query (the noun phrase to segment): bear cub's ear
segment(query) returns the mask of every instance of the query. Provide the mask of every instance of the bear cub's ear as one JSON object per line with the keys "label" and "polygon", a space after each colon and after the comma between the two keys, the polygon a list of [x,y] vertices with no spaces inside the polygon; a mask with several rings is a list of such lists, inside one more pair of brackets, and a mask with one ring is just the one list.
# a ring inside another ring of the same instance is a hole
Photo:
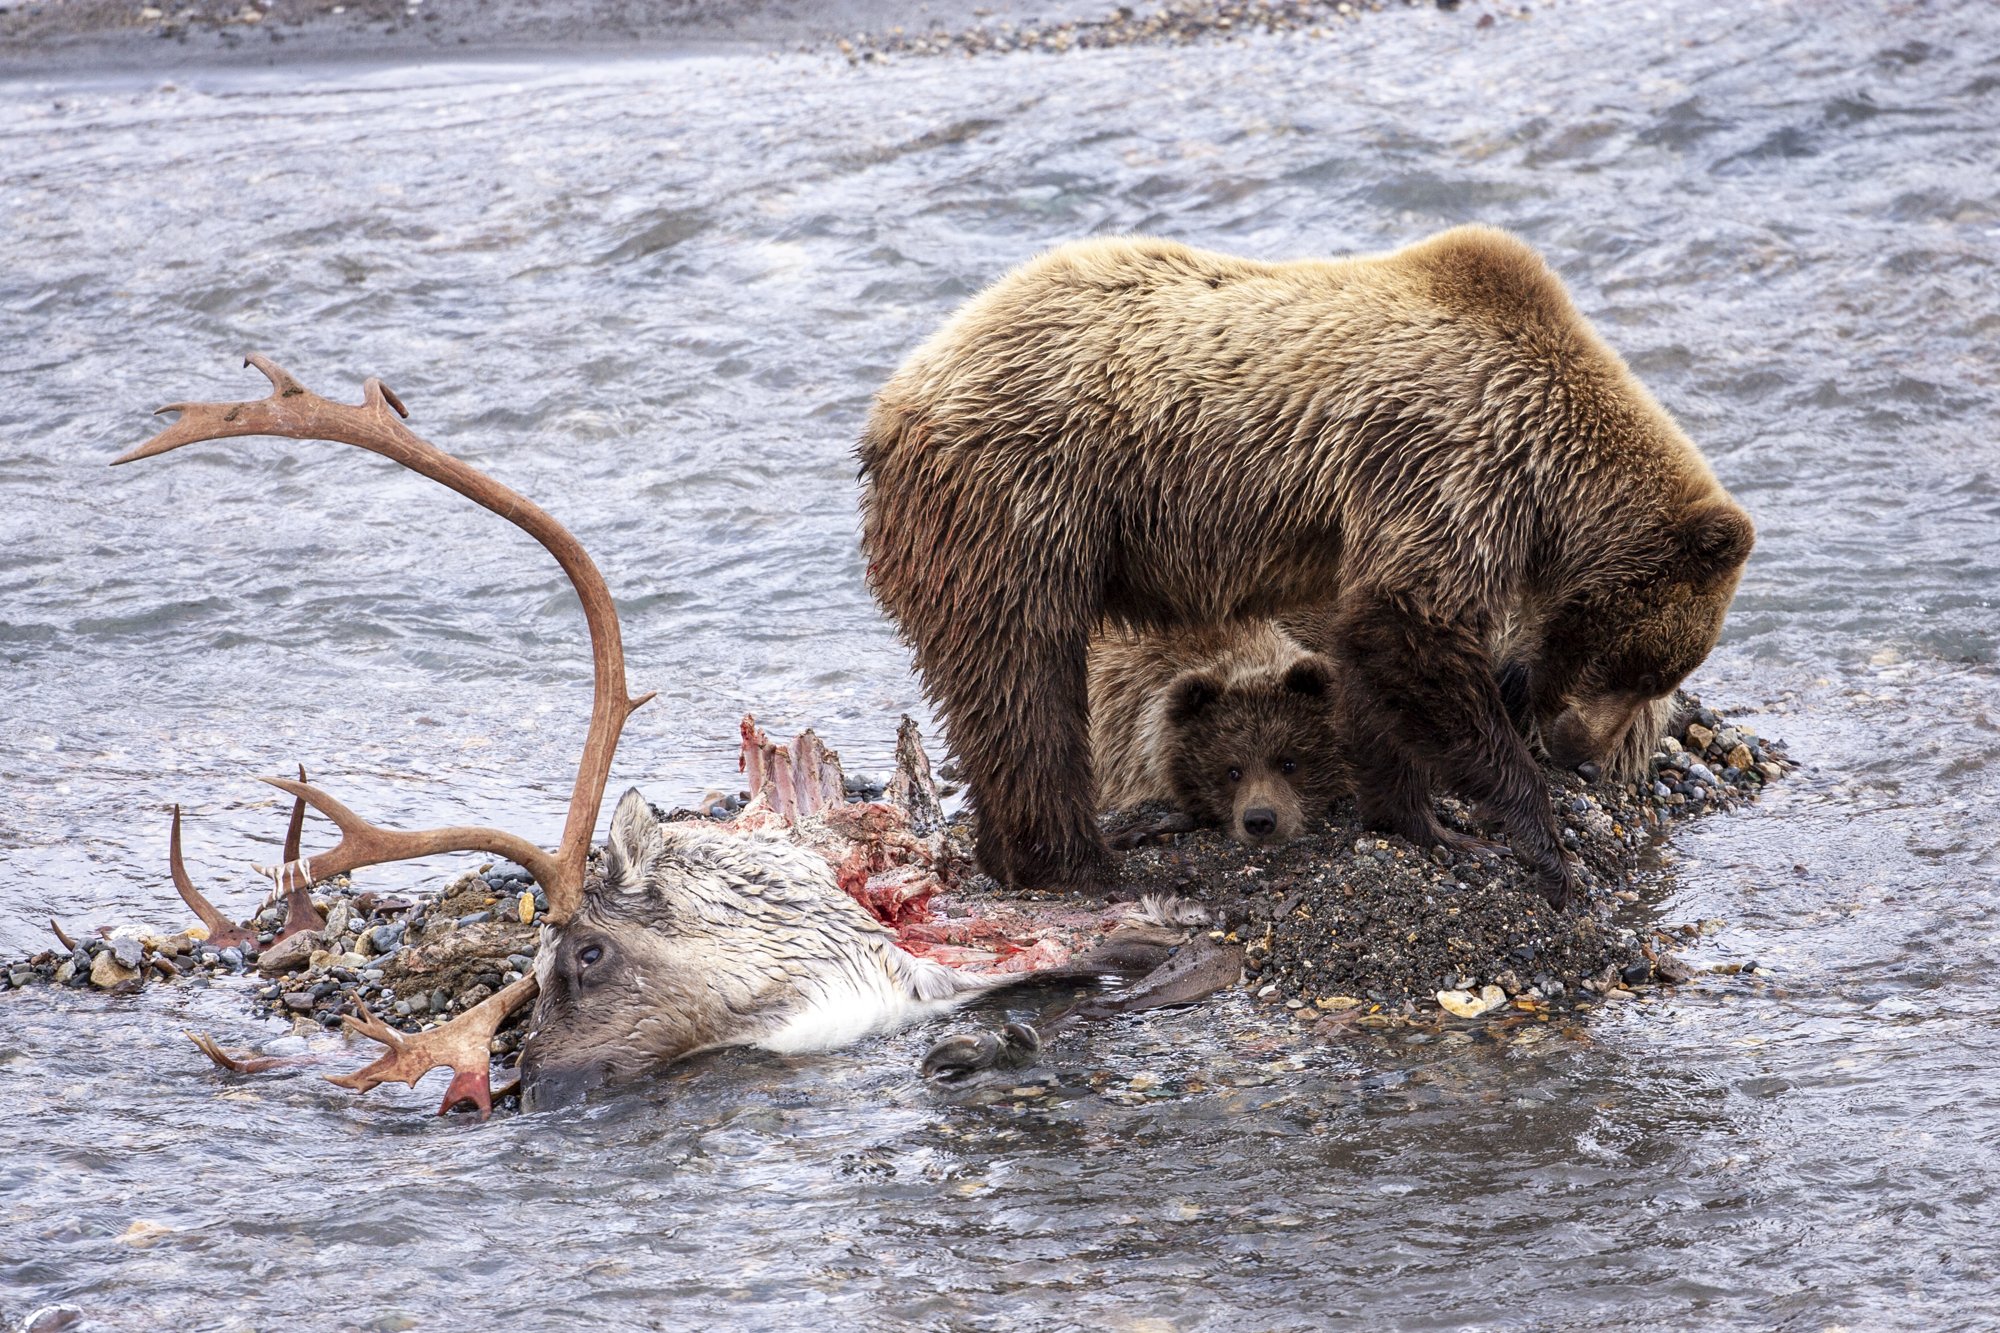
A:
{"label": "bear cub's ear", "polygon": [[1312,654],[1304,657],[1290,667],[1283,678],[1283,687],[1292,693],[1315,698],[1324,696],[1330,687],[1332,676],[1331,662],[1317,654]]}
{"label": "bear cub's ear", "polygon": [[1223,682],[1214,675],[1201,671],[1189,671],[1174,680],[1169,689],[1168,712],[1169,719],[1178,724],[1188,722],[1200,716],[1224,691]]}
{"label": "bear cub's ear", "polygon": [[1746,512],[1726,499],[1702,503],[1683,519],[1680,526],[1680,537],[1686,556],[1697,579],[1706,580],[1736,572],[1747,562],[1755,541],[1754,524]]}

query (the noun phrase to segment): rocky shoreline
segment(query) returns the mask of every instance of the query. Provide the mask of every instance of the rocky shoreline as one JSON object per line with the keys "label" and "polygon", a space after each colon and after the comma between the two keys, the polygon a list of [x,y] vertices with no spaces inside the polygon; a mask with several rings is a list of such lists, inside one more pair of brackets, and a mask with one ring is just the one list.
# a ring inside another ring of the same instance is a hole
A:
{"label": "rocky shoreline", "polygon": [[[1120,4],[1109,15],[1044,21],[989,17],[957,29],[940,21],[917,33],[900,26],[852,39],[836,38],[835,47],[854,64],[905,56],[977,56],[1033,51],[1052,54],[1143,45],[1186,45],[1260,35],[1294,34],[1325,40],[1366,15],[1394,8],[1426,7],[1454,13],[1463,7],[1463,0],[1162,0],[1149,5]],[[1501,17],[1526,20],[1533,11],[1527,4],[1478,5],[1474,26],[1492,28]]]}
{"label": "rocky shoreline", "polygon": [[[1525,870],[1503,854],[1454,855],[1362,831],[1349,808],[1289,845],[1249,852],[1213,831],[1185,834],[1121,855],[1113,898],[1165,891],[1196,899],[1211,910],[1217,936],[1247,946],[1242,985],[1255,1002],[1289,1012],[1294,1022],[1322,1038],[1349,1027],[1463,1027],[1466,1020],[1537,1019],[1631,1001],[1641,988],[1685,983],[1693,973],[1674,951],[1701,923],[1669,931],[1621,924],[1618,909],[1641,898],[1631,878],[1667,827],[1678,820],[1742,806],[1794,766],[1781,742],[1763,740],[1689,699],[1640,783],[1588,785],[1572,775],[1550,774],[1567,844],[1582,865],[1589,906],[1558,915],[1547,906]],[[9,990],[55,985],[124,995],[158,983],[207,987],[227,978],[252,978],[251,1005],[259,1016],[290,1020],[295,1037],[368,1013],[406,1032],[420,1031],[462,1013],[532,968],[544,899],[520,867],[490,863],[463,874],[435,895],[396,895],[335,878],[314,891],[326,925],[273,942],[286,917],[283,902],[268,903],[253,919],[261,949],[216,948],[197,926],[170,936],[111,929],[0,968]],[[1079,904],[1051,896],[1004,894],[975,873],[950,881],[933,905],[943,915],[1007,914],[1033,923],[1039,906],[1053,917]],[[492,1039],[496,1065],[510,1064],[526,1030],[519,1014]],[[741,803],[732,798],[706,811],[675,811],[677,818],[731,818]],[[857,776],[847,786],[856,800],[875,796],[879,785]],[[1472,831],[1468,810],[1445,803],[1447,820]],[[969,850],[969,821],[959,820],[952,835],[961,852]]]}
{"label": "rocky shoreline", "polygon": [[1277,33],[1328,39],[1372,12],[1412,7],[1463,13],[1465,21],[1483,29],[1532,15],[1520,0],[1158,0],[1130,5],[1108,0],[649,0],[540,0],[534,5],[493,6],[482,0],[0,0],[0,76],[129,70],[155,71],[199,65],[297,66],[331,60],[427,60],[483,56],[614,55],[741,49],[841,56],[856,64],[919,56],[969,57],[1033,51],[1049,53],[1143,45],[1186,45]]}

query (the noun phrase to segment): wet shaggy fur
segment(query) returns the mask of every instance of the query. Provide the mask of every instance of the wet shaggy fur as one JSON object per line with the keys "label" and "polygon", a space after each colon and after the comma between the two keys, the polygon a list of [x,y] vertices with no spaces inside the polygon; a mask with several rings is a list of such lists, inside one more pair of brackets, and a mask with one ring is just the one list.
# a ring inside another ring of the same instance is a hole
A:
{"label": "wet shaggy fur", "polygon": [[1506,666],[1515,713],[1565,765],[1601,759],[1711,650],[1753,540],[1753,528],[1689,440],[1574,307],[1558,279],[1531,248],[1499,230],[1466,226],[1382,256],[1268,264],[1141,237],[1069,244],[1022,266],[967,303],[881,390],[859,451],[865,479],[863,542],[874,592],[898,622],[949,730],[980,819],[979,863],[996,878],[1028,886],[1083,886],[1101,880],[1109,856],[1092,816],[1086,645],[1103,621],[1152,630],[1313,611],[1321,633],[1306,642],[1340,661],[1349,707],[1379,729],[1358,777],[1375,823],[1427,842],[1441,832],[1428,795],[1439,786],[1485,805],[1558,903],[1575,891],[1543,780],[1500,687]]}
{"label": "wet shaggy fur", "polygon": [[630,1079],[702,1050],[745,1045],[781,1053],[826,1050],[941,1013],[1014,978],[963,973],[900,949],[892,933],[841,889],[826,858],[776,833],[738,833],[704,822],[661,822],[636,789],[627,792],[614,812],[602,867],[587,878],[584,907],[560,929],[546,929],[537,960],[539,993],[522,1059],[524,1096],[530,1106],[556,1104],[594,1086]]}
{"label": "wet shaggy fur", "polygon": [[1112,629],[1092,643],[1089,660],[1091,747],[1099,807],[1120,809],[1151,801],[1169,802],[1195,823],[1223,828],[1240,843],[1256,846],[1290,841],[1352,786],[1338,732],[1334,665],[1267,620],[1214,630],[1144,633]]}

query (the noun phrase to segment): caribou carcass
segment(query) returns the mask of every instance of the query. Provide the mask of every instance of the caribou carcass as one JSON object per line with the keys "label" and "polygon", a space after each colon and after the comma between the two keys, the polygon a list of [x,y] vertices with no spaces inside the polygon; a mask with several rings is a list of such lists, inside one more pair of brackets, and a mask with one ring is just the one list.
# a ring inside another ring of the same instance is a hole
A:
{"label": "caribou carcass", "polygon": [[[445,485],[521,527],[556,557],[582,601],[594,658],[593,708],[561,842],[553,853],[500,829],[467,826],[405,832],[376,826],[306,779],[265,779],[295,797],[294,828],[304,805],[331,819],[342,835],[330,851],[302,858],[294,831],[283,862],[266,873],[294,904],[314,882],[363,867],[456,850],[502,856],[525,868],[547,895],[536,968],[445,1025],[410,1036],[364,1013],[348,1025],[389,1048],[370,1065],[332,1080],[363,1092],[388,1081],[415,1083],[435,1067],[454,1071],[440,1111],[466,1103],[490,1112],[489,1044],[500,1023],[532,1000],[536,1004],[522,1058],[524,1102],[539,1105],[715,1047],[752,1046],[785,1053],[824,1050],[935,1015],[1035,974],[964,971],[901,948],[890,924],[911,901],[911,871],[921,880],[923,835],[935,835],[936,799],[908,761],[899,766],[900,799],[857,811],[840,803],[837,764],[829,772],[815,743],[772,765],[773,748],[746,722],[745,753],[768,770],[751,775],[761,794],[732,824],[661,820],[634,789],[616,807],[603,857],[591,864],[591,839],[623,723],[652,696],[629,696],[615,605],[595,564],[573,536],[537,505],[410,432],[402,402],[372,377],[360,405],[337,404],[310,391],[265,357],[248,358],[273,387],[257,402],[175,404],[176,422],[114,461],[123,464],[201,441],[257,435],[347,443],[378,453]],[[1055,974],[1069,980],[1142,971],[1188,939],[1198,909],[1149,903],[1132,924]],[[1003,1037],[952,1038],[934,1051],[927,1070],[949,1073],[1016,1061],[1035,1046],[1033,1031],[1012,1029]],[[1235,978],[1225,956],[1192,989],[1183,981],[1134,993],[1134,1007],[1189,1000]],[[238,931],[197,892],[181,867],[177,810],[169,852],[177,888],[214,932]]]}

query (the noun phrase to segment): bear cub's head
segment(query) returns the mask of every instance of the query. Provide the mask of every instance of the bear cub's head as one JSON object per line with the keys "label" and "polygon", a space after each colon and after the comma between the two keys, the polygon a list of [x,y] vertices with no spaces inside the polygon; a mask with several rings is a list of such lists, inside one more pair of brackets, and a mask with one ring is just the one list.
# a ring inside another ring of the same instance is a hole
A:
{"label": "bear cub's head", "polygon": [[1307,653],[1283,670],[1229,680],[1201,668],[1184,672],[1170,684],[1166,715],[1170,730],[1166,768],[1180,809],[1199,822],[1223,827],[1238,842],[1255,848],[1298,838],[1309,816],[1321,814],[1348,787],[1336,723],[1335,670],[1330,660]]}

